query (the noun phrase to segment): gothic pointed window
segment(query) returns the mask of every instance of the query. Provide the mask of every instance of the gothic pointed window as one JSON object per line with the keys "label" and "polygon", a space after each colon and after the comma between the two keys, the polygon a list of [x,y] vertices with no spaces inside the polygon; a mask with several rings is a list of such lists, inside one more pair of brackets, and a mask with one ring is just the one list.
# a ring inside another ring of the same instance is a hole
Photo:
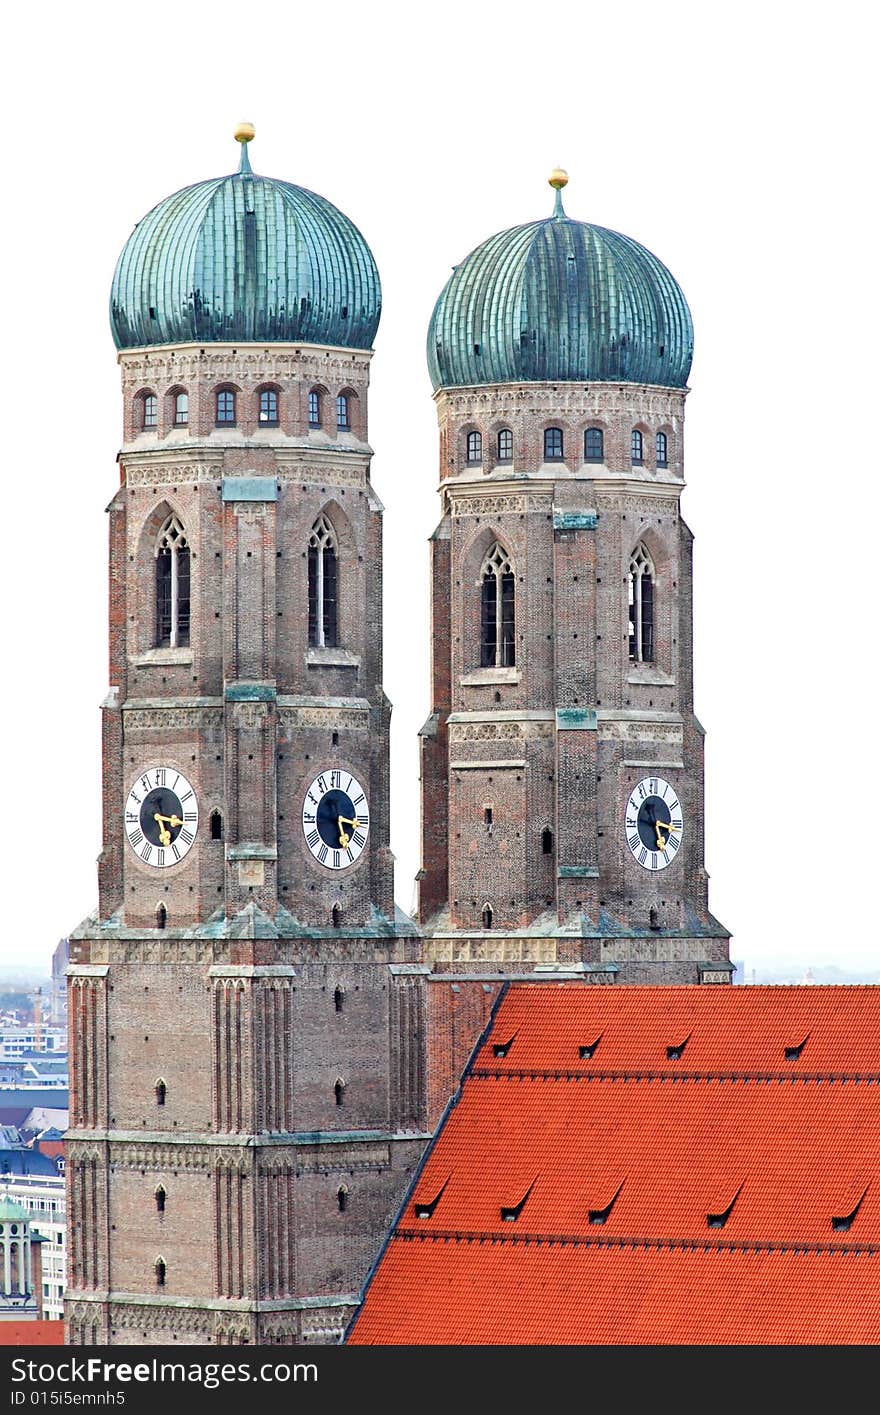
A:
{"label": "gothic pointed window", "polygon": [[177,516],[172,513],[163,525],[156,543],[156,647],[175,647],[188,646],[190,638],[190,551],[184,529]]}
{"label": "gothic pointed window", "polygon": [[551,427],[544,430],[544,461],[563,460],[563,434],[561,428]]}
{"label": "gothic pointed window", "polygon": [[336,537],[328,518],[322,514],[314,524],[310,533],[308,553],[308,629],[309,645],[315,647],[336,647],[338,642],[337,597],[337,560]]}
{"label": "gothic pointed window", "polygon": [[631,461],[633,466],[639,466],[643,464],[643,437],[642,432],[638,429],[633,429],[631,435]]}
{"label": "gothic pointed window", "polygon": [[631,662],[652,662],[654,655],[654,594],[655,574],[653,564],[645,545],[640,542],[633,553],[630,561],[628,582],[629,586],[629,658]]}
{"label": "gothic pointed window", "polygon": [[668,465],[668,441],[666,433],[659,431],[656,435],[656,467],[665,469]]}
{"label": "gothic pointed window", "polygon": [[599,463],[604,462],[604,439],[603,430],[598,427],[591,427],[586,429],[584,436],[584,462]]}
{"label": "gothic pointed window", "polygon": [[482,436],[480,432],[476,431],[472,431],[467,434],[466,445],[466,460],[469,465],[475,465],[482,463]]}
{"label": "gothic pointed window", "polygon": [[490,549],[482,566],[481,589],[481,667],[509,667],[515,665],[515,584],[513,568],[508,554],[496,540]]}
{"label": "gothic pointed window", "polygon": [[500,462],[510,462],[513,458],[513,437],[512,430],[508,428],[503,428],[498,431],[497,450],[497,460]]}

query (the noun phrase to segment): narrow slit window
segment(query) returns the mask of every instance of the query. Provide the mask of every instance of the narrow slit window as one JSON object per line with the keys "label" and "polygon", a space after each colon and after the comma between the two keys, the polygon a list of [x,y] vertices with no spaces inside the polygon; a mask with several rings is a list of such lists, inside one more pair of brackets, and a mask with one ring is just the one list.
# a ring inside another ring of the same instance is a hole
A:
{"label": "narrow slit window", "polygon": [[644,544],[640,542],[633,553],[630,562],[628,582],[629,586],[629,660],[634,663],[652,662],[654,657],[654,584],[655,574],[652,560]]}
{"label": "narrow slit window", "polygon": [[548,827],[543,830],[541,838],[542,854],[549,857],[553,852],[553,831]]}
{"label": "narrow slit window", "polygon": [[602,463],[604,459],[604,438],[603,429],[596,427],[587,428],[584,435],[584,461],[592,463]]}
{"label": "narrow slit window", "polygon": [[331,925],[334,929],[338,929],[340,927],[341,919],[341,908],[338,903],[334,903],[331,910]]}
{"label": "narrow slit window", "polygon": [[170,515],[162,527],[156,545],[156,647],[180,647],[189,645],[190,633],[190,551],[185,531],[176,515]]}
{"label": "narrow slit window", "polygon": [[260,391],[259,400],[259,424],[266,426],[278,426],[278,396],[275,390],[268,389]]}
{"label": "narrow slit window", "polygon": [[491,929],[493,926],[494,912],[491,905],[485,904],[482,910],[482,924],[485,929]]}
{"label": "narrow slit window", "polygon": [[334,1006],[336,1014],[341,1014],[344,1009],[344,988],[337,986],[334,992]]}
{"label": "narrow slit window", "polygon": [[481,667],[502,667],[515,666],[515,583],[512,563],[505,550],[496,541],[489,551],[482,568],[481,632]]}
{"label": "narrow slit window", "polygon": [[499,462],[510,462],[513,458],[513,434],[511,429],[503,428],[498,431],[497,450],[497,458]]}
{"label": "narrow slit window", "polygon": [[159,1213],[164,1213],[166,1206],[166,1191],[162,1185],[159,1185],[155,1191],[155,1200],[156,1208]]}
{"label": "narrow slit window", "polygon": [[165,1081],[160,1079],[156,1083],[155,1088],[156,1104],[161,1107],[166,1104],[167,1087]]}
{"label": "narrow slit window", "polygon": [[344,1104],[345,1084],[341,1079],[337,1079],[334,1088],[335,1104],[340,1107]]}
{"label": "narrow slit window", "polygon": [[156,1282],[157,1286],[161,1287],[165,1286],[166,1281],[167,1266],[163,1258],[158,1258],[154,1266]]}
{"label": "narrow slit window", "polygon": [[313,525],[310,535],[308,551],[308,634],[310,647],[336,647],[338,642],[337,598],[337,562],[336,539],[332,525],[323,513]]}
{"label": "narrow slit window", "polygon": [[551,427],[544,430],[544,461],[563,460],[563,434],[561,428]]}
{"label": "narrow slit window", "polygon": [[338,1188],[337,1193],[337,1203],[339,1212],[342,1213],[346,1212],[348,1205],[348,1189],[343,1185]]}
{"label": "narrow slit window", "polygon": [[631,461],[633,466],[641,466],[643,463],[643,433],[638,429],[633,429],[631,435]]}
{"label": "narrow slit window", "polygon": [[156,925],[158,930],[165,930],[167,919],[167,909],[164,903],[160,903],[157,907],[156,912]]}
{"label": "narrow slit window", "polygon": [[223,837],[223,821],[221,813],[215,809],[211,814],[210,819],[210,837],[212,841],[222,841]]}
{"label": "narrow slit window", "polygon": [[308,395],[308,423],[310,428],[319,428],[321,424],[321,404],[320,395],[317,390],[311,390]]}

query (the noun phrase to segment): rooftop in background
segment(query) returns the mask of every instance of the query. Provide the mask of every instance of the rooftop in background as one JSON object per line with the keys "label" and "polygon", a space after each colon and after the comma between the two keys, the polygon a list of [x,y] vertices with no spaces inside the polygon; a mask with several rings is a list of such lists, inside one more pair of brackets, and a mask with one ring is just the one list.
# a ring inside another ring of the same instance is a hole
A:
{"label": "rooftop in background", "polygon": [[880,988],[613,988],[523,983],[510,986],[403,1207],[350,1334],[353,1344],[874,1343],[880,1341]]}
{"label": "rooftop in background", "polygon": [[693,330],[687,303],[675,279],[655,255],[628,236],[569,218],[563,209],[561,191],[569,178],[558,168],[549,179],[557,194],[552,216],[501,232],[481,244],[456,266],[437,302],[429,325],[427,353],[433,388],[537,381],[626,382],[685,387],[693,358]]}
{"label": "rooftop in background", "polygon": [[382,306],[378,272],[368,245],[352,221],[323,197],[290,183],[253,174],[248,155],[253,127],[242,123],[234,134],[242,147],[238,172],[192,185],[162,200],[136,225],[119,258],[111,292],[111,325],[118,348],[193,342],[287,342],[367,349],[372,346]]}
{"label": "rooftop in background", "polygon": [[60,1320],[0,1321],[0,1346],[60,1346],[64,1344],[64,1323]]}

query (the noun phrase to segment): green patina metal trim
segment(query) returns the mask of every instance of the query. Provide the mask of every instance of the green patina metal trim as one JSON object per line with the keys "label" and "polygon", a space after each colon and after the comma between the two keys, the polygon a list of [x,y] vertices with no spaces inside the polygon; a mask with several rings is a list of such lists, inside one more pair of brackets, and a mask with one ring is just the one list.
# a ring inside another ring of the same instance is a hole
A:
{"label": "green patina metal trim", "polygon": [[553,510],[553,522],[555,530],[594,530],[597,526],[598,517],[595,511],[578,512]]}
{"label": "green patina metal trim", "polygon": [[233,702],[250,702],[263,701],[270,702],[276,700],[276,690],[274,686],[265,683],[245,682],[236,682],[225,685],[224,696],[226,701]]}
{"label": "green patina metal trim", "polygon": [[222,479],[222,502],[276,502],[278,498],[278,485],[274,477],[235,477]]}
{"label": "green patina metal trim", "polygon": [[599,869],[594,866],[578,866],[560,866],[558,873],[560,878],[599,878]]}
{"label": "green patina metal trim", "polygon": [[556,713],[556,730],[597,730],[598,723],[596,709],[590,708],[570,707],[572,708],[557,708]]}

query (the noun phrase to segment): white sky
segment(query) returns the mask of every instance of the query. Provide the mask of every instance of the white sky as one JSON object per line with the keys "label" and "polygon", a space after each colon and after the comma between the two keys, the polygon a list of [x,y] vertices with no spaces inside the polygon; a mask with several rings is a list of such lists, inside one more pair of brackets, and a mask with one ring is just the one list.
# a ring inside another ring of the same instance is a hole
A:
{"label": "white sky", "polygon": [[696,352],[687,411],[685,516],[696,535],[696,712],[707,729],[707,853],[712,911],[734,932],[732,956],[759,970],[771,960],[879,971],[875,880],[880,847],[876,734],[877,504],[876,479],[876,116],[867,5],[655,3],[502,3],[229,5],[226,0],[107,4],[16,6],[5,22],[6,181],[2,224],[5,563],[3,893],[2,963],[46,963],[57,940],[95,906],[100,835],[99,703],[106,690],[106,506],[116,489],[121,405],[106,303],[116,258],[134,223],[172,190],[237,166],[236,121],[255,122],[254,170],[316,189],[354,219],[374,250],[385,291],[370,390],[374,483],[386,506],[385,687],[394,705],[392,845],[397,855],[397,900],[408,909],[418,860],[417,731],[429,712],[427,540],[438,519],[436,425],[423,348],[430,311],[452,265],[493,232],[551,212],[547,175],[557,162],[569,169],[568,214],[628,233],[657,254],[679,279],[694,314]]}

